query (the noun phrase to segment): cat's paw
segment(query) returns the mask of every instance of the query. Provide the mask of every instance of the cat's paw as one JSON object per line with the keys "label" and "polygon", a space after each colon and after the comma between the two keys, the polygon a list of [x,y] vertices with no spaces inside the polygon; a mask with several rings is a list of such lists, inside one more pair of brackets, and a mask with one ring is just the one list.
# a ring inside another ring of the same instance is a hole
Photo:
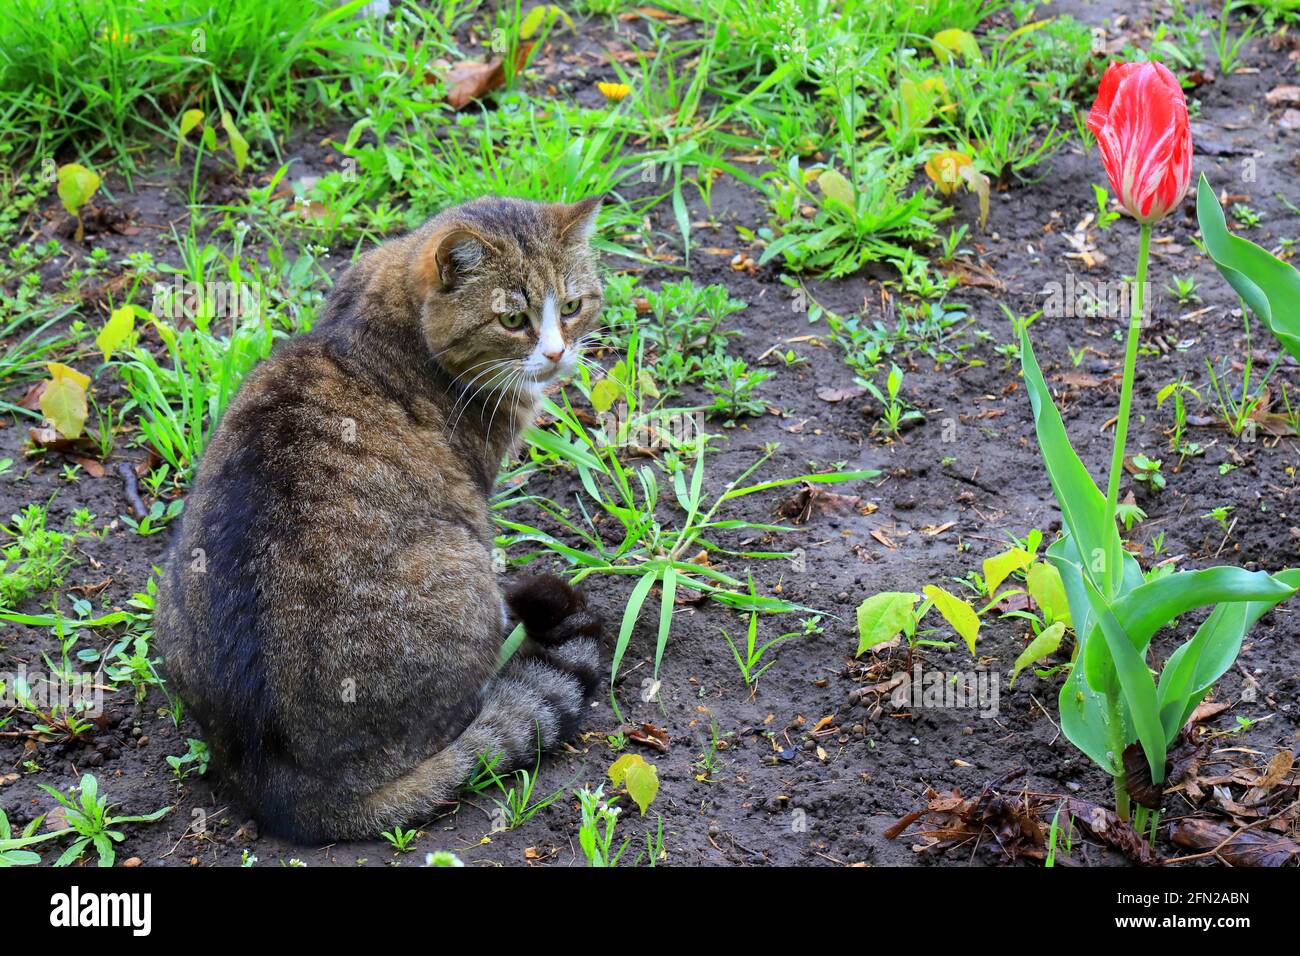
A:
{"label": "cat's paw", "polygon": [[555,646],[576,638],[599,638],[603,627],[601,617],[589,610],[581,594],[555,575],[543,574],[524,579],[509,588],[505,595],[506,604],[515,617],[522,622],[529,638],[544,646]]}

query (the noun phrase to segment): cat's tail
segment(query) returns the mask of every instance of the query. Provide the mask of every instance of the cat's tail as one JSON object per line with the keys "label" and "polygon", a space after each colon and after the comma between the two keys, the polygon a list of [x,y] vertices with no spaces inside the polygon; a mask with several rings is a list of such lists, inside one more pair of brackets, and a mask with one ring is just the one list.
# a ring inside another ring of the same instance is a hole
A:
{"label": "cat's tail", "polygon": [[599,685],[601,618],[587,607],[582,595],[553,575],[539,575],[525,580],[505,593],[506,604],[524,625],[527,639],[523,648],[482,690],[480,711],[468,727],[443,749],[370,796],[364,816],[370,818],[369,834],[393,825],[406,825],[433,814],[440,803],[450,800],[479,767],[481,758],[501,757],[492,770],[497,773],[534,764],[539,751],[548,751],[575,735],[584,706]]}

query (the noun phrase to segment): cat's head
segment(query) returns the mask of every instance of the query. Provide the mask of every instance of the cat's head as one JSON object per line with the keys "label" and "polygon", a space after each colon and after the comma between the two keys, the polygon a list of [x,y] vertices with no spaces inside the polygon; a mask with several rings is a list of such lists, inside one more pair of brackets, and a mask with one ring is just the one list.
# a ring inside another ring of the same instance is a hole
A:
{"label": "cat's head", "polygon": [[424,297],[422,324],[426,339],[438,363],[464,387],[487,394],[507,390],[538,394],[544,386],[574,372],[587,336],[598,327],[603,295],[595,255],[590,245],[602,199],[598,197],[571,204],[549,204],[502,198],[482,198],[443,212],[430,223],[417,253],[417,278]]}

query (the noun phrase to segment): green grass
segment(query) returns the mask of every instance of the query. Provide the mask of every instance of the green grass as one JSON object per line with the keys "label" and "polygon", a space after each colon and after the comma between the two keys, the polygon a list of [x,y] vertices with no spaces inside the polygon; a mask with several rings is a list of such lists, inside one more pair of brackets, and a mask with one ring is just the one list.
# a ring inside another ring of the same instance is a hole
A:
{"label": "green grass", "polygon": [[279,128],[298,112],[330,106],[331,78],[346,75],[346,65],[364,56],[379,56],[379,50],[359,33],[353,17],[366,0],[271,0],[213,5],[192,0],[14,0],[0,8],[0,113],[7,131],[31,131],[23,153],[30,161],[70,148],[83,157],[106,153],[130,166],[134,150],[148,139],[172,139],[174,119],[186,108],[228,109],[242,116],[256,115],[269,131]]}
{"label": "green grass", "polygon": [[[575,471],[582,487],[569,505],[509,482],[494,503],[500,533],[497,542],[513,564],[528,564],[546,554],[569,564],[574,584],[593,576],[635,578],[619,627],[611,667],[611,690],[653,587],[660,592],[653,672],[656,679],[673,624],[677,594],[690,592],[741,612],[770,614],[815,610],[759,591],[747,570],[757,563],[790,560],[792,552],[728,544],[742,535],[779,536],[792,530],[787,526],[743,517],[739,502],[748,496],[802,483],[828,484],[876,478],[876,471],[835,471],[774,478],[747,484],[776,453],[771,445],[738,473],[726,476],[721,492],[707,465],[711,436],[681,422],[692,420],[679,409],[656,406],[643,391],[645,380],[638,372],[638,344],[634,335],[627,351],[633,360],[619,389],[626,410],[603,428],[589,428],[575,409],[568,389],[561,393],[560,404],[548,401],[545,408],[556,419],[553,428],[528,431],[534,465]],[[668,443],[671,451],[653,464],[635,464],[624,456],[645,438]],[[591,400],[590,378],[575,388]]]}

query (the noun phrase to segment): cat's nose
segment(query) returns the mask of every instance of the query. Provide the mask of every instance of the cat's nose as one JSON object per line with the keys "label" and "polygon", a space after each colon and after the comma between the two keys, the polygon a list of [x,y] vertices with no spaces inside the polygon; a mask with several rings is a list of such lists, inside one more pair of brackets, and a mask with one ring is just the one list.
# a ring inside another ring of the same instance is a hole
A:
{"label": "cat's nose", "polygon": [[563,356],[564,353],[562,349],[555,351],[546,351],[541,354],[552,363],[558,363]]}

